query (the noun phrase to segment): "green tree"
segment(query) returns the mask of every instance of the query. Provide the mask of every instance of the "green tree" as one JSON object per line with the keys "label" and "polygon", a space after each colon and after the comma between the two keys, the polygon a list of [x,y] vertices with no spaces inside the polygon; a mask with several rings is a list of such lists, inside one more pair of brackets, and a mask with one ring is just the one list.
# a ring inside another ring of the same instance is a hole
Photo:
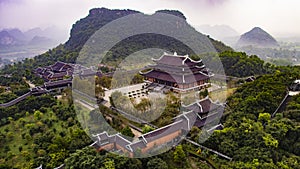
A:
{"label": "green tree", "polygon": [[34,116],[35,120],[40,120],[43,114],[43,113],[38,110],[37,109],[34,113]]}
{"label": "green tree", "polygon": [[154,128],[148,125],[144,125],[144,127],[142,129],[142,133],[144,134],[154,130]]}
{"label": "green tree", "polygon": [[104,162],[102,158],[99,158],[98,153],[91,147],[86,147],[80,150],[76,150],[76,152],[72,153],[69,157],[64,160],[65,166],[65,168],[75,169],[80,168],[99,169],[99,165],[100,167],[103,163]]}
{"label": "green tree", "polygon": [[105,166],[100,168],[102,169],[115,169],[115,165],[114,160],[110,159],[105,159],[104,165]]}
{"label": "green tree", "polygon": [[272,116],[268,113],[260,113],[258,119],[258,121],[262,123],[263,124],[268,123],[270,121],[271,117]]}
{"label": "green tree", "polygon": [[135,84],[142,83],[144,79],[145,78],[141,75],[139,74],[135,74],[137,75],[134,75],[133,80],[132,78],[131,84]]}
{"label": "green tree", "polygon": [[182,145],[178,145],[175,149],[173,156],[174,160],[174,162],[175,162],[182,165],[185,163],[186,159],[186,155],[183,149]]}
{"label": "green tree", "polygon": [[121,134],[122,134],[129,137],[134,137],[135,136],[129,126],[127,126],[123,128],[121,132]]}
{"label": "green tree", "polygon": [[267,147],[273,147],[277,148],[278,146],[278,140],[276,140],[276,139],[271,136],[273,135],[268,134],[267,135],[263,137],[264,142]]}
{"label": "green tree", "polygon": [[144,112],[148,109],[150,108],[151,104],[150,100],[145,98],[142,98],[140,102],[141,103],[136,104],[138,105],[133,106],[138,110],[142,112]]}
{"label": "green tree", "polygon": [[159,158],[155,158],[150,160],[147,162],[147,168],[150,169],[168,169],[168,166],[166,162]]}
{"label": "green tree", "polygon": [[199,96],[201,99],[206,97],[207,95],[208,97],[208,93],[209,94],[207,89],[203,89],[205,90],[201,90],[199,93]]}

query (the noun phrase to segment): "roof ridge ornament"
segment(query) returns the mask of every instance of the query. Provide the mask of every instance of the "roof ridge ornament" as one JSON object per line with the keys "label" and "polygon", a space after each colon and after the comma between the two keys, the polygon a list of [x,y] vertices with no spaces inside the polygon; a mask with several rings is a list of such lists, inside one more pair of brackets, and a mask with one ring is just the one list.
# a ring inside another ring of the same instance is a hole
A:
{"label": "roof ridge ornament", "polygon": [[183,56],[184,57],[186,58],[184,60],[183,58],[182,65],[185,65],[185,63],[188,58],[189,57]]}

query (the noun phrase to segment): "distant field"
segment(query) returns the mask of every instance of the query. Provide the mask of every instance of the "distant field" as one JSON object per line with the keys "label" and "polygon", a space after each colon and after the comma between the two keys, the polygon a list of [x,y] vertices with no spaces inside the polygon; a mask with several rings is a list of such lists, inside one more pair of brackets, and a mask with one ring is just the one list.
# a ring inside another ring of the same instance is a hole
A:
{"label": "distant field", "polygon": [[47,49],[30,49],[32,50],[27,50],[13,51],[9,51],[11,52],[7,51],[5,52],[1,51],[0,54],[0,58],[4,59],[13,60],[11,59],[15,60],[21,58],[30,58],[43,53],[47,51]]}
{"label": "distant field", "polygon": [[5,47],[1,47],[0,50],[0,58],[5,59],[9,59],[9,60],[13,59],[26,58],[30,58],[40,54],[44,53],[50,49],[56,46],[56,44],[54,45],[29,45],[19,46]]}

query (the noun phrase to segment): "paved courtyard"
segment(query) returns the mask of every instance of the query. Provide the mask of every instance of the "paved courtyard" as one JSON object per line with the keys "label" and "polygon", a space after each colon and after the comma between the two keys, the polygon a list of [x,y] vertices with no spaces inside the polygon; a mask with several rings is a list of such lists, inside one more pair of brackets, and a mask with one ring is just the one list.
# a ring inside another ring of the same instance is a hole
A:
{"label": "paved courtyard", "polygon": [[127,93],[132,91],[141,90],[143,85],[147,84],[145,83],[141,83],[137,84],[129,86],[123,87],[121,88],[113,89],[106,91],[105,92],[104,100],[108,101],[109,103],[109,98],[113,92],[118,91],[124,94],[128,94]]}

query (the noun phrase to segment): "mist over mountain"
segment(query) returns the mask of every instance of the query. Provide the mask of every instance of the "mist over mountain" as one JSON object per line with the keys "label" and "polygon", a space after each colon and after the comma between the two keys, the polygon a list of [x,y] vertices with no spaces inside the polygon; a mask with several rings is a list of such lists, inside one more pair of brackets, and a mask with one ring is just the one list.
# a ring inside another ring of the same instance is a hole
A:
{"label": "mist over mountain", "polygon": [[43,45],[48,46],[46,45],[51,45],[55,42],[51,39],[46,37],[38,36],[34,36],[29,42],[28,44],[31,45]]}
{"label": "mist over mountain", "polygon": [[14,29],[4,29],[4,31],[6,31],[12,36],[16,39],[18,39],[20,41],[25,41],[26,40],[26,36],[22,31],[17,28],[12,28]]}
{"label": "mist over mountain", "polygon": [[35,37],[35,36],[46,37],[58,42],[62,43],[66,41],[67,39],[68,34],[64,33],[67,31],[63,30],[62,30],[54,26],[53,26],[43,29],[39,28],[39,27],[28,30],[25,32],[24,33],[26,36],[27,37],[31,39]]}
{"label": "mist over mountain", "polygon": [[17,28],[9,29],[4,29],[0,32],[7,32],[2,34],[1,34],[0,38],[4,38],[4,37],[9,35],[9,36],[13,37],[16,41],[21,42],[24,44],[25,44],[31,41],[34,37],[38,36],[39,37],[44,37],[50,39],[54,40],[52,41],[63,42],[66,38],[65,31],[59,29],[53,26],[51,27],[47,27],[46,29],[42,29],[39,27],[33,28],[26,31],[21,31],[21,30]]}
{"label": "mist over mountain", "polygon": [[196,29],[201,32],[205,34],[209,35],[213,38],[220,40],[221,40],[228,37],[235,37],[240,35],[236,30],[231,27],[227,25],[213,25],[215,26],[207,25],[199,25],[201,26],[196,26]]}
{"label": "mist over mountain", "polygon": [[202,25],[194,27],[200,32],[208,35],[213,38],[221,41],[228,45],[233,46],[235,45],[238,40],[240,35],[236,30],[231,27],[227,25],[213,25],[215,26],[209,25]]}
{"label": "mist over mountain", "polygon": [[42,29],[38,27],[25,31],[21,31],[20,29],[16,28],[9,29],[7,28],[0,31],[0,57],[3,58],[16,61],[21,59],[35,56],[45,52],[50,48],[54,47],[60,43],[63,43],[67,39],[65,31],[59,29],[53,26],[45,29]]}
{"label": "mist over mountain", "polygon": [[18,40],[13,36],[8,33],[8,31],[4,30],[0,32],[0,48],[1,46],[16,45],[18,42]]}
{"label": "mist over mountain", "polygon": [[237,43],[237,47],[242,47],[249,46],[265,48],[271,48],[278,47],[279,45],[275,38],[261,28],[257,27],[254,28],[248,32],[247,32],[242,35],[241,36]]}

